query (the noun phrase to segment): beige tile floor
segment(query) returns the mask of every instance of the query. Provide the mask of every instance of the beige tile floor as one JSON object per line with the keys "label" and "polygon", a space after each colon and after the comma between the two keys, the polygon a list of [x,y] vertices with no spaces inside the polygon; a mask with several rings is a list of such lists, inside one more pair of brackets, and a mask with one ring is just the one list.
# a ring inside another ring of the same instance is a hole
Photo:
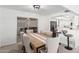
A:
{"label": "beige tile floor", "polygon": [[[19,44],[13,44],[8,46],[2,47],[0,49],[0,53],[22,53],[21,47],[22,48],[21,42],[17,43]],[[79,53],[79,47],[78,49],[68,50],[63,47],[66,45],[62,44],[60,45],[59,46],[59,53]]]}
{"label": "beige tile floor", "polygon": [[21,47],[22,48],[21,44],[20,43],[18,44],[14,44],[3,47],[0,48],[0,53],[22,53]]}
{"label": "beige tile floor", "polygon": [[64,48],[66,45],[62,44],[60,45],[59,46],[59,53],[79,53],[79,48],[75,49],[74,47],[72,50],[68,50]]}

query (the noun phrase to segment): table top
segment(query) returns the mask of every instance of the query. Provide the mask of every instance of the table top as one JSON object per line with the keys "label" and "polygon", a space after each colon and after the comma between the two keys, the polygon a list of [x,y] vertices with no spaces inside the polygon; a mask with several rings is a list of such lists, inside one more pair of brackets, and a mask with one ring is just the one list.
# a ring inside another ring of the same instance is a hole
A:
{"label": "table top", "polygon": [[36,48],[40,47],[41,46],[45,45],[45,43],[43,41],[39,40],[40,38],[36,36],[32,33],[29,33],[28,35],[31,40],[32,45]]}

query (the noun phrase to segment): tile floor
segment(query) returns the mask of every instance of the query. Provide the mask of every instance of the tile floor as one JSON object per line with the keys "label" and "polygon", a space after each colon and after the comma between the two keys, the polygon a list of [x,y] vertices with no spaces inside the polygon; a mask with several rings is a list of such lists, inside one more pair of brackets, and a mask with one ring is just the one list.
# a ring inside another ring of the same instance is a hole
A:
{"label": "tile floor", "polygon": [[[22,45],[21,47],[21,42],[17,43],[19,44],[14,44],[9,46],[3,47],[0,48],[0,53],[23,53],[22,49],[21,51]],[[79,53],[79,49],[68,50],[63,47],[66,45],[62,44],[60,45],[59,46],[59,53]]]}

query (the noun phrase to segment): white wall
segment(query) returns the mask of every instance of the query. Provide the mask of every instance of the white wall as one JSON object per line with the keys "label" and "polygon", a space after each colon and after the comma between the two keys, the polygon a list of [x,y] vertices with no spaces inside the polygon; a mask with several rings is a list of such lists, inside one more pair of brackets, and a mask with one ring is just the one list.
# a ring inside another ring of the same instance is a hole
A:
{"label": "white wall", "polygon": [[48,31],[49,31],[49,16],[39,16],[38,25],[38,31],[40,32],[41,31],[45,31],[43,32]]}
{"label": "white wall", "polygon": [[[2,25],[1,16],[2,12],[1,12],[0,13],[0,47],[1,45],[2,34],[2,26],[1,23]],[[1,10],[0,8],[0,12]]]}
{"label": "white wall", "polygon": [[0,46],[3,46],[16,43],[16,39],[17,29],[17,16],[26,17],[35,17],[35,15],[30,13],[18,11],[16,10],[7,9],[3,8],[0,8]]}

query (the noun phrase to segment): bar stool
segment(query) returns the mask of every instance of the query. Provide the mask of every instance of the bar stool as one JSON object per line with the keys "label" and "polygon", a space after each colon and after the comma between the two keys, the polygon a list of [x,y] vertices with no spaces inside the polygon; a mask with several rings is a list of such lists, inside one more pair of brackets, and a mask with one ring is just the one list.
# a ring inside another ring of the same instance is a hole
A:
{"label": "bar stool", "polygon": [[71,34],[65,34],[65,35],[67,38],[67,46],[65,46],[66,49],[71,50],[72,50],[72,47],[69,46],[69,37],[73,37],[72,36]]}

